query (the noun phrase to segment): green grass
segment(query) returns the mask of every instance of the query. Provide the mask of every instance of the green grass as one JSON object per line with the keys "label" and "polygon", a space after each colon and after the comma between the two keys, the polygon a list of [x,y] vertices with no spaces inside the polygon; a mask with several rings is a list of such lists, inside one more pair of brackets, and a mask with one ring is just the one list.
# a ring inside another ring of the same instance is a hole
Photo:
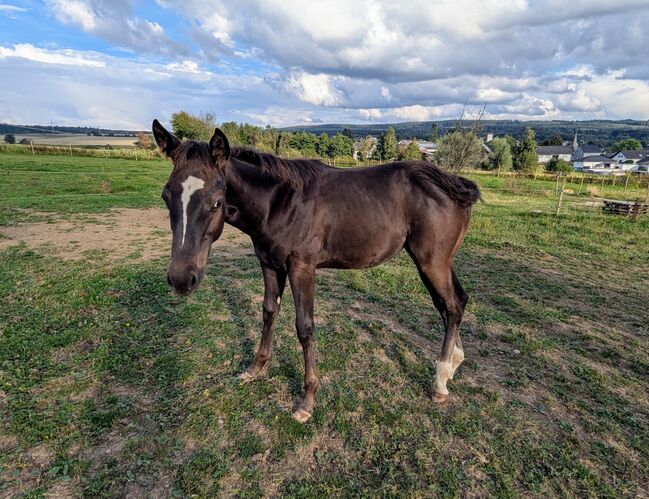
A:
{"label": "green grass", "polygon": [[[203,287],[188,300],[170,295],[164,279],[166,259],[136,261],[89,257],[67,261],[16,245],[0,251],[0,495],[38,497],[51,493],[96,497],[137,496],[344,497],[577,496],[630,497],[646,494],[649,481],[649,351],[647,339],[649,319],[649,222],[571,212],[555,218],[552,197],[513,194],[485,185],[485,204],[477,204],[469,233],[457,259],[457,272],[471,297],[462,333],[467,359],[450,387],[452,398],[439,407],[430,398],[436,360],[441,346],[441,324],[409,258],[404,253],[385,265],[365,271],[323,271],[318,276],[316,309],[318,366],[322,381],[313,420],[303,426],[290,419],[291,408],[302,392],[302,356],[295,336],[293,302],[288,292],[277,325],[275,352],[266,379],[242,387],[235,378],[252,360],[259,337],[263,284],[256,257],[234,250],[227,237],[215,244]],[[99,213],[111,208],[160,206],[159,193],[170,167],[164,162],[0,155],[0,170],[23,170],[31,174],[7,174],[0,190],[2,224],[66,218],[85,212]],[[109,181],[115,190],[98,195],[98,179]]]}

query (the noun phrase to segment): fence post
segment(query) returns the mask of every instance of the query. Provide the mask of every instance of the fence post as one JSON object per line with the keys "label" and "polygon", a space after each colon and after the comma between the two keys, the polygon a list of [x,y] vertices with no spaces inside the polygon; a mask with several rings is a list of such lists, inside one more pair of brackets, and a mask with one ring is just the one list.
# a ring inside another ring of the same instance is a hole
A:
{"label": "fence post", "polygon": [[[559,214],[565,187],[566,179],[564,176],[563,181],[559,195],[558,203],[557,204],[555,216],[558,216]],[[558,181],[558,176],[557,179]]]}
{"label": "fence post", "polygon": [[35,155],[34,147],[33,142],[34,141],[30,141],[31,148],[33,156],[34,155]]}
{"label": "fence post", "polygon": [[581,181],[579,187],[577,195],[579,195],[581,192],[583,185],[584,181],[584,177],[582,174],[581,179]]}
{"label": "fence post", "polygon": [[602,198],[604,195],[604,189],[605,175],[602,174],[601,191]]}
{"label": "fence post", "polygon": [[626,193],[627,192],[628,184],[630,176],[630,174],[627,174],[626,176],[624,188],[624,193]]}
{"label": "fence post", "polygon": [[72,151],[71,144],[69,144],[69,149],[70,155],[72,158]]}
{"label": "fence post", "polygon": [[559,180],[560,174],[557,174],[555,188],[555,195],[558,195],[559,193]]}
{"label": "fence post", "polygon": [[647,185],[647,191],[645,199],[645,203],[649,203],[649,182]]}

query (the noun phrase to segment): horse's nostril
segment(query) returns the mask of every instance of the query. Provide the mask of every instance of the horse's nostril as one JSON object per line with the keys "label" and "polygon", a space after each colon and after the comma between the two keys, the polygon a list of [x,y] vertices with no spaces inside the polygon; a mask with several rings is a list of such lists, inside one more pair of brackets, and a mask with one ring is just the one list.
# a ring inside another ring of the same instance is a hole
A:
{"label": "horse's nostril", "polygon": [[169,273],[167,273],[166,278],[167,282],[169,286],[172,286],[172,283]]}
{"label": "horse's nostril", "polygon": [[192,273],[191,280],[191,286],[192,288],[196,286],[198,280],[196,274],[194,273]]}

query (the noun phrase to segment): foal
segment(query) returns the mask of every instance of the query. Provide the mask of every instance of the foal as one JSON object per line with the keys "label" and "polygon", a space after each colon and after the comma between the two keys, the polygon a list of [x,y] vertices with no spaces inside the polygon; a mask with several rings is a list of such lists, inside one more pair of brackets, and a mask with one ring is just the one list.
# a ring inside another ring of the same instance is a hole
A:
{"label": "foal", "polygon": [[405,248],[415,263],[420,276],[443,320],[445,334],[434,385],[434,399],[442,403],[448,395],[447,383],[465,357],[458,330],[468,298],[452,268],[453,258],[462,242],[469,223],[471,207],[480,197],[476,183],[447,173],[424,161],[396,162],[370,168],[336,169],[315,160],[284,160],[273,155],[242,148],[230,148],[226,137],[218,127],[209,143],[194,141],[181,142],[155,119],[152,129],[158,146],[173,162],[173,169],[162,195],[169,209],[173,238],[167,281],[179,294],[190,295],[201,282],[211,245],[221,234],[226,222],[248,234],[261,265],[265,286],[261,343],[253,363],[240,377],[245,383],[263,375],[271,355],[274,323],[288,277],[295,302],[297,335],[303,349],[305,364],[305,394],[293,416],[297,421],[306,422],[313,413],[316,392],[320,384],[315,367],[313,318],[316,268],[368,268],[386,261]]}

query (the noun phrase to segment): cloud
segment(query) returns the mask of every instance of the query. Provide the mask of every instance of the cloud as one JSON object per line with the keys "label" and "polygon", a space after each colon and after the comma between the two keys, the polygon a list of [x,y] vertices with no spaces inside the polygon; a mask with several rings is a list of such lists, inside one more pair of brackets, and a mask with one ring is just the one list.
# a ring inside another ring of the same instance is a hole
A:
{"label": "cloud", "polygon": [[[601,70],[644,65],[643,55],[646,45],[646,27],[649,4],[644,0],[620,0],[614,4],[603,0],[574,0],[568,5],[558,0],[541,0],[534,2],[515,0],[504,6],[501,0],[416,1],[406,8],[402,3],[384,0],[337,0],[305,3],[301,0],[245,0],[237,2],[218,0],[170,0],[164,3],[182,13],[193,12],[201,30],[212,32],[215,46],[227,40],[230,47],[240,44],[257,47],[265,57],[285,68],[299,68],[313,74],[325,73],[360,78],[374,78],[386,81],[416,81],[465,75],[498,74],[510,76],[541,75],[564,60],[571,59],[574,64],[593,64]],[[591,60],[594,53],[599,61]]]}
{"label": "cloud", "polygon": [[187,56],[190,52],[188,48],[171,40],[166,34],[164,29],[159,23],[133,16],[131,0],[45,0],[49,10],[60,23],[77,26],[85,32],[99,37],[120,47],[139,53],[172,56]]}
{"label": "cloud", "polygon": [[289,119],[291,104],[286,96],[280,95],[262,77],[227,73],[214,74],[198,66],[183,64],[170,68],[167,64],[125,59],[89,51],[56,50],[33,47],[26,45],[15,47],[0,46],[0,92],[4,102],[0,103],[0,122],[8,120],[17,123],[40,123],[51,120],[57,124],[98,125],[121,128],[137,129],[148,128],[153,118],[168,120],[172,113],[182,109],[192,112],[215,111],[219,120],[251,121],[249,116],[265,108],[284,109],[285,120]]}
{"label": "cloud", "polygon": [[310,74],[303,72],[299,72],[289,76],[286,84],[288,90],[298,97],[301,101],[315,105],[332,106],[340,103],[342,99],[340,93],[334,85],[331,77],[325,74]]}
{"label": "cloud", "polygon": [[10,58],[21,58],[26,60],[48,64],[77,66],[94,67],[105,67],[105,62],[87,54],[82,54],[72,50],[48,50],[37,48],[30,44],[19,44],[12,47],[14,48],[4,47],[0,46],[0,60]]}
{"label": "cloud", "polygon": [[8,4],[0,4],[0,12],[6,13],[10,13],[25,12],[29,9],[26,8],[20,7],[14,5]]}
{"label": "cloud", "polygon": [[[83,111],[55,78],[56,66],[85,95],[94,90],[97,100],[104,102],[104,93],[116,99],[118,88],[131,98],[131,105],[106,113],[113,122],[119,113],[131,113],[131,123],[146,123],[148,114],[183,108],[216,111],[219,118],[279,125],[324,121],[340,122],[457,119],[466,103],[468,113],[478,112],[485,103],[487,115],[495,118],[538,119],[649,118],[649,67],[646,63],[646,48],[649,44],[649,2],[645,0],[571,0],[513,0],[504,5],[502,0],[414,0],[409,4],[385,0],[333,0],[326,2],[295,0],[156,0],[156,10],[130,0],[46,0],[47,12],[67,30],[81,30],[87,36],[100,38],[112,48],[128,49],[116,58],[90,51],[51,49],[60,45],[74,46],[73,35],[32,45],[21,43],[0,48],[0,68],[20,68],[25,73],[0,85],[18,98],[23,79],[36,81],[42,73],[58,91],[43,97],[42,107],[65,119],[99,119],[99,109],[110,109],[110,102],[96,104],[91,112]],[[17,116],[23,112],[12,106]]]}
{"label": "cloud", "polygon": [[10,19],[17,19],[19,14],[23,13],[28,11],[29,9],[10,4],[0,4],[0,15],[4,15],[6,17]]}

